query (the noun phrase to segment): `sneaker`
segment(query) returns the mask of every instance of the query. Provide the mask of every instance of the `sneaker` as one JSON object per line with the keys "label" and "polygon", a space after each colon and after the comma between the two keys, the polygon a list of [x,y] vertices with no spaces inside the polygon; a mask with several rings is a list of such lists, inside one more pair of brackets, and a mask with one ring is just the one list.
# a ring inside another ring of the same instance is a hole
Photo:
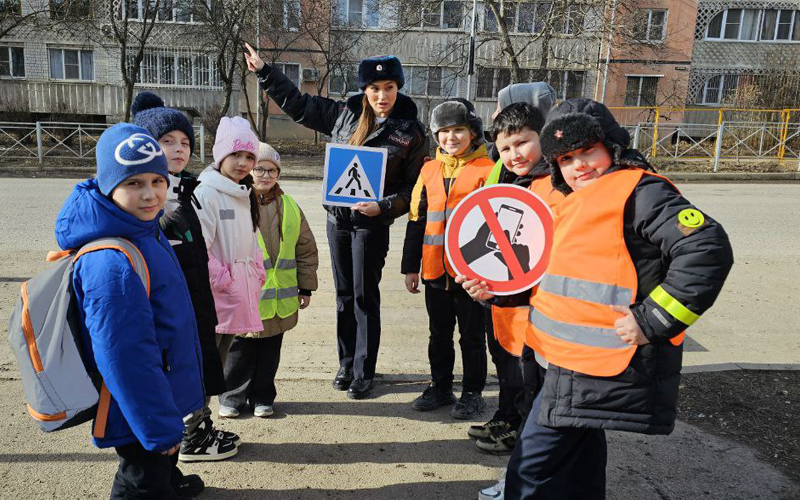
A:
{"label": "sneaker", "polygon": [[254,417],[265,418],[270,417],[274,414],[273,405],[256,405],[254,409]]}
{"label": "sneaker", "polygon": [[442,406],[451,405],[455,404],[457,400],[451,389],[441,389],[437,386],[431,383],[420,396],[415,399],[412,404],[412,409],[419,411],[429,411],[434,410]]}
{"label": "sneaker", "polygon": [[205,486],[203,480],[197,475],[194,474],[182,476],[178,484],[173,484],[173,489],[180,498],[193,498],[203,492]]}
{"label": "sneaker", "polygon": [[505,483],[506,469],[504,468],[502,472],[501,476],[498,482],[494,485],[484,489],[480,491],[478,496],[478,500],[504,500],[504,491]]}
{"label": "sneaker", "polygon": [[220,418],[237,418],[240,413],[236,408],[221,405],[219,409],[218,414]]}
{"label": "sneaker", "polygon": [[469,437],[476,439],[485,439],[490,437],[495,429],[503,428],[508,426],[508,423],[499,418],[497,413],[495,413],[491,420],[484,424],[470,426],[468,433]]}
{"label": "sneaker", "polygon": [[215,428],[212,421],[210,417],[207,417],[204,421],[206,428],[210,429],[210,432],[215,433],[218,439],[222,441],[230,441],[234,443],[237,447],[241,444],[241,438],[235,433]]}
{"label": "sneaker", "polygon": [[517,441],[517,431],[507,427],[506,429],[495,433],[487,438],[476,441],[476,446],[479,452],[494,455],[508,455],[512,453]]}
{"label": "sneaker", "polygon": [[487,405],[480,392],[472,392],[464,391],[460,398],[451,411],[451,416],[456,419],[467,420],[477,417],[483,414],[487,407]]}
{"label": "sneaker", "polygon": [[227,459],[236,455],[238,451],[237,446],[231,441],[219,439],[218,431],[215,431],[207,433],[203,436],[195,440],[182,442],[178,459],[183,462],[212,461],[218,461]]}

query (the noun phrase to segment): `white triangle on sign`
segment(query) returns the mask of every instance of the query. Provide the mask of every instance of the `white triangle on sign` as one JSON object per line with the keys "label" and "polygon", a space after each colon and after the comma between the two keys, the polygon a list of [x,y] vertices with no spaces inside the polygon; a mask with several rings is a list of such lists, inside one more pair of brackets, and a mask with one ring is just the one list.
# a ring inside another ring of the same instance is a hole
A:
{"label": "white triangle on sign", "polygon": [[360,160],[357,155],[355,155],[327,195],[334,196],[361,198],[376,198],[376,192],[372,187]]}

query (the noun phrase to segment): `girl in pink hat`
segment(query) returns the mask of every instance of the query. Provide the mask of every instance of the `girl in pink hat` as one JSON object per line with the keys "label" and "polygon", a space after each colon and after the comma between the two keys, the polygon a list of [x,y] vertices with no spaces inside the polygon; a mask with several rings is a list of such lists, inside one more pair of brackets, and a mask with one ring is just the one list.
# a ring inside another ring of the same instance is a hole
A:
{"label": "girl in pink hat", "polygon": [[[201,183],[195,192],[202,209],[198,211],[209,256],[209,273],[218,318],[217,333],[217,344],[224,364],[234,335],[261,331],[263,327],[258,308],[260,291],[266,279],[257,237],[258,221],[258,206],[252,191],[253,178],[250,174],[258,160],[259,142],[247,121],[240,117],[223,117],[219,125],[213,150],[214,163],[206,168],[199,177]],[[240,409],[220,406],[219,416],[231,418],[238,416]]]}

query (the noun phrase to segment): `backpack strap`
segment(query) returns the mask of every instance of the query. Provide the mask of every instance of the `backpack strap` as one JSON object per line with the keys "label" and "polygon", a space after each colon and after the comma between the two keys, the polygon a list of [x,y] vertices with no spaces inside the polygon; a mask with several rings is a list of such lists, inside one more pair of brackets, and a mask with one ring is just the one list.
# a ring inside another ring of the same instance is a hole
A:
{"label": "backpack strap", "polygon": [[[112,237],[95,240],[85,245],[78,251],[73,260],[73,264],[84,254],[104,249],[112,249],[120,251],[127,257],[134,270],[138,274],[142,281],[148,297],[150,293],[150,281],[149,270],[142,254],[138,247],[128,240],[123,238]],[[99,439],[104,438],[108,417],[111,395],[104,381],[103,381],[100,388],[97,411],[92,436]]]}
{"label": "backpack strap", "polygon": [[140,250],[133,243],[126,239],[115,237],[96,239],[85,245],[78,251],[73,260],[73,264],[84,254],[104,249],[112,249],[120,251],[127,257],[136,273],[138,274],[142,281],[148,297],[150,293],[150,281],[149,270],[145,260]]}

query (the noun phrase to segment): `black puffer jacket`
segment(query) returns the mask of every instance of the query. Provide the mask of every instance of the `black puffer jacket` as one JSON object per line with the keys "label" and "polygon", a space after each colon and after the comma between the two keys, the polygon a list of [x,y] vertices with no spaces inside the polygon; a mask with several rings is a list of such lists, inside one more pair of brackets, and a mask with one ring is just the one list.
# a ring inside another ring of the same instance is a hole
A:
{"label": "black puffer jacket", "polygon": [[700,316],[713,305],[733,264],[733,255],[728,236],[720,225],[705,213],[705,223],[693,229],[680,224],[678,216],[683,209],[699,210],[682,196],[670,182],[660,177],[645,174],[626,203],[624,215],[624,238],[638,276],[638,291],[636,301],[631,307],[632,312],[650,343],[638,347],[627,369],[616,377],[595,377],[550,365],[542,392],[541,410],[537,420],[542,424],[553,427],[587,427],[638,432],[648,434],[669,434],[674,428],[683,346],[673,346],[668,340],[688,328],[647,296],[659,285],[680,303]]}
{"label": "black puffer jacket", "polygon": [[180,266],[185,276],[190,294],[196,320],[201,348],[203,373],[206,396],[219,395],[226,391],[223,368],[215,340],[215,328],[218,322],[209,279],[208,256],[199,219],[194,208],[201,209],[194,195],[194,190],[199,184],[197,178],[185,172],[181,174],[179,186],[170,186],[170,190],[179,189],[178,196],[179,207],[173,212],[160,219],[161,228],[169,240],[176,255]]}
{"label": "black puffer jacket", "polygon": [[[417,107],[410,98],[398,93],[395,105],[388,119],[365,140],[364,146],[388,148],[388,156],[384,189],[384,198],[380,200],[381,214],[375,217],[367,217],[345,207],[325,206],[330,215],[337,221],[357,225],[391,224],[394,219],[408,212],[412,190],[429,150],[429,139],[417,117]],[[362,111],[362,94],[354,95],[345,102],[301,93],[294,84],[277,69],[266,65],[258,73],[259,84],[294,121],[306,127],[332,137],[332,143],[347,144],[355,130]]]}

